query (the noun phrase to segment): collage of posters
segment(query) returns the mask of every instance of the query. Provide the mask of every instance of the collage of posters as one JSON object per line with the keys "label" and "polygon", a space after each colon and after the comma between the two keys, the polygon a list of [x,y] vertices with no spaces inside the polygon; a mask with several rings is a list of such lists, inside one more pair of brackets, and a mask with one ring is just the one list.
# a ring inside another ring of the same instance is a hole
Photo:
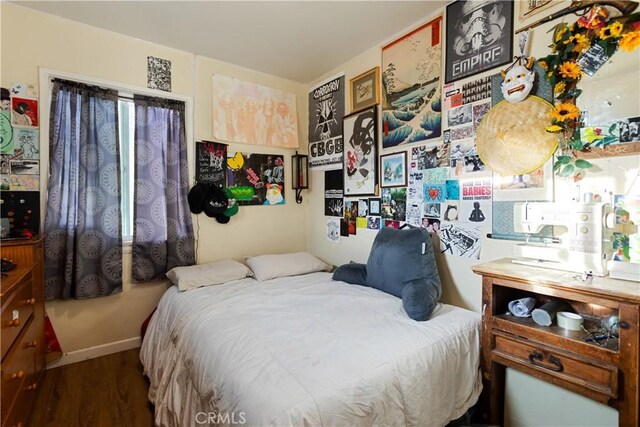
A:
{"label": "collage of posters", "polygon": [[1,95],[0,116],[0,172],[2,176],[0,184],[0,190],[9,191],[39,191],[40,183],[39,177],[40,173],[40,152],[38,102],[34,88],[18,83],[9,88],[0,88]]}

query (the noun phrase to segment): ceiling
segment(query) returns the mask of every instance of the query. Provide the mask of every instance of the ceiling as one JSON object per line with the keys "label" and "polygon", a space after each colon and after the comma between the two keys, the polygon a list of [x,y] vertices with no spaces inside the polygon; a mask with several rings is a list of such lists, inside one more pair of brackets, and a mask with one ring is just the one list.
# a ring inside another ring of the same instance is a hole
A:
{"label": "ceiling", "polygon": [[20,5],[162,45],[194,53],[303,83],[309,83],[328,71],[418,22],[446,4],[444,1],[19,1]]}

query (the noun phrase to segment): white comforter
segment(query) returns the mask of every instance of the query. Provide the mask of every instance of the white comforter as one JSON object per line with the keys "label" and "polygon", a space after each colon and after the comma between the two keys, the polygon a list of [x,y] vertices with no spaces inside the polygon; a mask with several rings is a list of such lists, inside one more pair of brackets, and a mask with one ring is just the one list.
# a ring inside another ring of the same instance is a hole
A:
{"label": "white comforter", "polygon": [[150,323],[141,351],[141,359],[150,382],[149,398],[155,406],[157,424],[164,426],[204,425],[213,421],[224,424],[241,423],[248,425],[392,425],[441,426],[459,417],[476,402],[481,389],[479,370],[480,316],[468,310],[441,304],[428,322],[415,322],[404,313],[400,299],[374,289],[332,281],[329,273],[314,274],[276,279],[261,283],[249,278],[179,293],[176,287],[170,288],[163,297]]}

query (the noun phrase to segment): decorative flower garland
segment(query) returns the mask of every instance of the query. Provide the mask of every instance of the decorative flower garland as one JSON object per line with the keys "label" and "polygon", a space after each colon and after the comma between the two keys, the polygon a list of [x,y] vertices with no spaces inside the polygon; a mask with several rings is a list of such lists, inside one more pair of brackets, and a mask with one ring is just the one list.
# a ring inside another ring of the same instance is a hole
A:
{"label": "decorative flower garland", "polygon": [[577,62],[585,52],[597,45],[601,46],[604,56],[611,57],[619,48],[630,53],[640,46],[640,13],[634,13],[628,16],[609,19],[606,10],[595,6],[576,22],[570,25],[561,24],[556,27],[551,48],[553,53],[540,59],[539,63],[547,73],[547,77],[551,84],[556,102],[555,110],[551,114],[551,125],[546,128],[547,132],[560,133],[559,148],[553,172],[562,177],[573,176],[575,180],[582,177],[584,170],[593,166],[589,161],[574,158],[573,150],[588,151],[594,141],[593,146],[604,146],[616,140],[611,134],[615,131],[616,123],[609,130],[610,135],[606,136],[597,135],[586,143],[582,141],[578,124],[580,111],[576,104],[576,100],[583,92],[576,87],[584,72]]}

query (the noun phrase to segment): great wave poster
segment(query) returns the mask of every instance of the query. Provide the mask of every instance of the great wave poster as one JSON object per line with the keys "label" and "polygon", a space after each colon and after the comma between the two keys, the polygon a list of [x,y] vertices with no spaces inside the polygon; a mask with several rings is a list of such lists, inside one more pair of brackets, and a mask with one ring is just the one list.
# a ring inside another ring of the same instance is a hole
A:
{"label": "great wave poster", "polygon": [[382,119],[383,149],[400,145],[425,141],[441,137],[441,61],[442,57],[441,38],[442,17],[438,17],[382,48],[382,95]]}

